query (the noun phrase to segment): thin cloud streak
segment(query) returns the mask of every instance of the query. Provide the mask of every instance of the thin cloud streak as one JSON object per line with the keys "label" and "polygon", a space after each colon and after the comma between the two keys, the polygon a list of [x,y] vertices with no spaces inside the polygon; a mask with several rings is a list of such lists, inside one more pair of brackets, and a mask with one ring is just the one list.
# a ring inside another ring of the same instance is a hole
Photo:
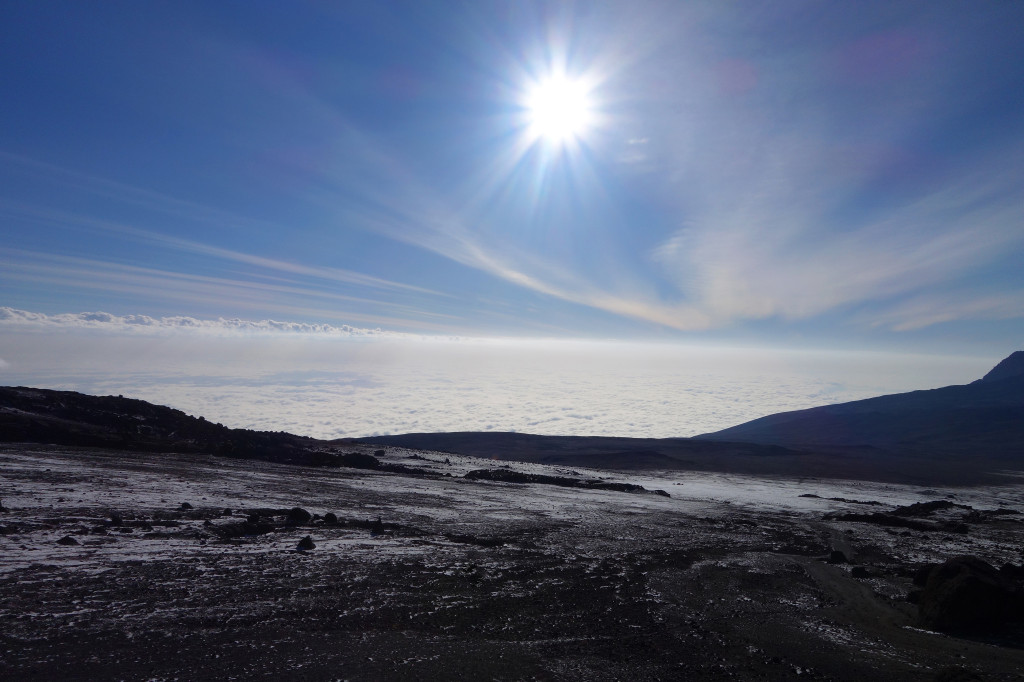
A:
{"label": "thin cloud streak", "polygon": [[[459,317],[399,303],[361,298],[298,286],[289,286],[245,279],[231,279],[189,274],[95,260],[6,249],[0,249],[0,254],[6,254],[9,262],[0,277],[0,281],[40,284],[74,290],[89,289],[130,296],[144,289],[152,299],[197,304],[204,303],[233,309],[264,310],[308,315],[316,319],[342,319],[411,328],[421,327],[441,331],[451,331],[451,326],[431,321],[439,319],[458,321]],[[318,300],[326,304],[333,302],[368,304],[375,309],[389,309],[399,314],[409,314],[409,318],[341,310],[334,307],[310,308],[310,300]]]}
{"label": "thin cloud streak", "polygon": [[382,289],[394,289],[450,298],[450,295],[421,287],[387,280],[362,273],[336,268],[304,265],[255,255],[205,244],[195,241],[154,232],[111,221],[0,199],[0,208],[6,208],[9,215],[26,216],[47,221],[51,224],[63,226],[75,225],[127,236],[136,240],[173,248],[179,251],[210,256],[224,260],[253,265],[270,270],[313,277],[319,279]]}
{"label": "thin cloud streak", "polygon": [[926,295],[912,298],[859,320],[866,325],[887,327],[899,332],[912,331],[955,320],[1005,320],[1024,317],[1024,290],[998,294],[966,294]]}

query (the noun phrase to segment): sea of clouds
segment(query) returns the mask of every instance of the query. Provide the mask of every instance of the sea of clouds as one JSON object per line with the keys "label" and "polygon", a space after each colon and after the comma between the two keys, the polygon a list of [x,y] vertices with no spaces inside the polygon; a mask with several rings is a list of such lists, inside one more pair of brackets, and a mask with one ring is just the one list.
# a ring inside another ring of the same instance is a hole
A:
{"label": "sea of clouds", "polygon": [[967,382],[981,376],[994,364],[991,359],[864,352],[774,350],[646,343],[555,340],[509,340],[426,337],[353,328],[260,321],[155,318],[89,313],[52,316],[0,308],[0,383],[134,397],[177,408],[226,425],[331,438],[415,432],[496,430],[551,434],[662,437],[690,436],[717,430],[767,414],[890,393]]}

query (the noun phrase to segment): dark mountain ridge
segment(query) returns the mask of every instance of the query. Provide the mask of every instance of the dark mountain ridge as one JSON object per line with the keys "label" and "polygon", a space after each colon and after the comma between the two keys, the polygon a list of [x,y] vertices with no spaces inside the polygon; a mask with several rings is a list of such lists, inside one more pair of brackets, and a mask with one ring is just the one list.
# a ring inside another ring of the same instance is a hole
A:
{"label": "dark mountain ridge", "polygon": [[713,433],[700,435],[696,439],[783,445],[801,448],[813,447],[864,446],[899,452],[928,452],[948,454],[969,454],[982,453],[989,457],[1014,458],[1024,456],[1024,352],[1018,351],[1001,362],[982,379],[969,384],[883,396],[850,402],[770,415]]}
{"label": "dark mountain ridge", "polygon": [[190,452],[301,462],[309,460],[317,440],[285,433],[265,432],[229,428],[172,408],[120,396],[91,396],[75,392],[23,387],[0,387],[0,442],[26,442],[156,452]]}
{"label": "dark mountain ridge", "polygon": [[989,382],[1010,378],[1024,376],[1024,351],[1016,351],[999,363],[982,378],[972,383]]}

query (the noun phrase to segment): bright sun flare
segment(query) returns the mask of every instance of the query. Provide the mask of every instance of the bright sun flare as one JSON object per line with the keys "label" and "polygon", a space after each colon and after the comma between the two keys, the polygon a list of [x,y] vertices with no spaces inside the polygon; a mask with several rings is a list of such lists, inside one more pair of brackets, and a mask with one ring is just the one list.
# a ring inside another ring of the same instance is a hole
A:
{"label": "bright sun flare", "polygon": [[555,143],[564,143],[581,137],[591,125],[593,116],[592,105],[587,88],[581,81],[555,76],[536,84],[528,95],[527,104],[532,132],[538,138],[542,138]]}

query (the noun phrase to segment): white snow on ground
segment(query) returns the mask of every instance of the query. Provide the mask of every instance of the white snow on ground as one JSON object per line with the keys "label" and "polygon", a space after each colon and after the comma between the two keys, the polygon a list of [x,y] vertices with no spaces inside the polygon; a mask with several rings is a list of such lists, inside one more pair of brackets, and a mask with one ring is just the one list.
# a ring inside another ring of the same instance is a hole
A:
{"label": "white snow on ground", "polygon": [[[924,488],[857,481],[795,480],[707,473],[673,472],[632,474],[496,461],[391,448],[385,460],[450,474],[451,478],[421,478],[381,472],[291,467],[263,462],[183,455],[94,454],[42,447],[32,451],[0,448],[0,499],[11,512],[0,518],[2,524],[15,518],[35,528],[28,544],[20,533],[0,535],[0,574],[35,565],[59,564],[65,568],[94,572],[113,562],[144,560],[169,553],[284,552],[295,549],[296,534],[272,534],[242,544],[209,544],[180,532],[146,539],[141,531],[80,536],[81,546],[57,546],[68,527],[48,529],[48,518],[59,513],[79,518],[84,530],[118,512],[126,518],[158,518],[187,502],[197,510],[232,509],[233,518],[212,518],[214,525],[240,521],[246,509],[302,507],[313,513],[333,512],[344,518],[391,523],[488,535],[539,519],[578,527],[616,526],[615,533],[629,535],[631,525],[687,515],[729,517],[770,511],[817,521],[828,511],[872,512],[888,509],[822,499],[836,497],[895,505],[945,498],[986,510],[1003,505],[1024,510],[1024,486],[1019,484],[965,488]],[[317,541],[321,550],[380,560],[388,556],[415,554],[435,560],[452,544],[434,532],[420,537],[379,537],[364,528]],[[466,480],[463,474],[473,469],[502,466],[529,473],[612,480],[670,492],[671,499],[656,495]],[[1017,560],[1019,551],[976,534],[944,537],[946,552],[980,554],[995,560]],[[925,561],[929,556],[909,549],[908,560]],[[203,520],[182,521],[202,533]],[[882,534],[883,529],[862,526],[858,532]]]}

